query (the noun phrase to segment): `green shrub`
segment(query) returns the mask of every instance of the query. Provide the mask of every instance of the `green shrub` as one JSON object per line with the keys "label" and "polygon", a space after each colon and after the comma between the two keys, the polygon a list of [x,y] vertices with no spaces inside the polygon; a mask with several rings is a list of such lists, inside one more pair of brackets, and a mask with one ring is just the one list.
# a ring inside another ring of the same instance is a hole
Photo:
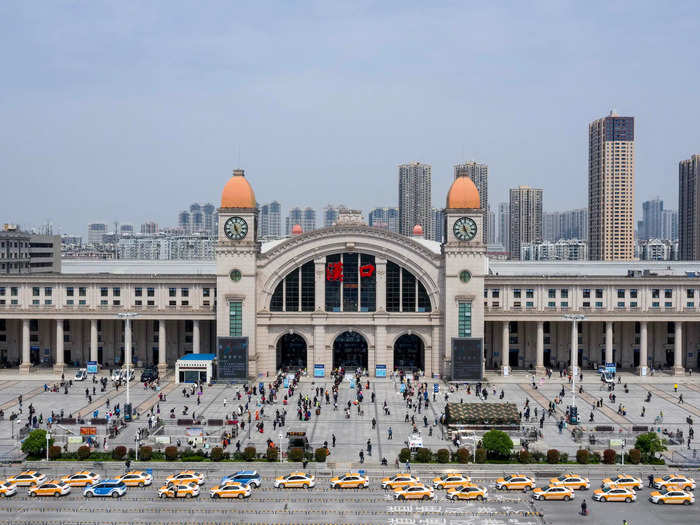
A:
{"label": "green shrub", "polygon": [[268,461],[272,461],[273,462],[278,460],[279,458],[279,449],[276,447],[268,447],[268,448],[266,452],[266,457]]}
{"label": "green shrub", "polygon": [[[30,456],[37,457],[44,457],[46,453],[47,440],[46,439],[46,430],[38,429],[30,432],[27,438],[22,443],[21,450]],[[53,445],[53,439],[49,439],[49,446]]]}
{"label": "green shrub", "polygon": [[431,463],[433,454],[431,450],[423,447],[418,449],[415,454],[415,461],[421,463]]}
{"label": "green shrub", "polygon": [[641,461],[641,451],[638,449],[634,448],[629,451],[629,462],[632,464],[639,464]]}
{"label": "green shrub", "polygon": [[482,440],[483,446],[489,454],[499,458],[509,458],[513,447],[512,439],[505,432],[498,430],[490,430],[484,434]]}
{"label": "green shrub", "polygon": [[471,452],[469,451],[465,448],[459,448],[456,452],[456,458],[458,462],[464,464],[468,463],[473,460]]}
{"label": "green shrub", "polygon": [[487,458],[487,453],[486,449],[482,448],[478,448],[476,449],[475,458],[475,463],[485,463]]}
{"label": "green shrub", "polygon": [[127,454],[129,459],[134,460],[136,456],[136,452],[133,448],[129,448],[128,450],[128,454]]}
{"label": "green shrub", "polygon": [[253,446],[249,446],[244,448],[243,455],[245,460],[247,461],[251,461],[255,459],[256,457],[257,452],[255,447]]}
{"label": "green shrub", "polygon": [[127,450],[125,446],[116,446],[112,451],[112,458],[115,460],[122,460],[126,455],[127,454]]}
{"label": "green shrub", "polygon": [[560,461],[560,452],[556,449],[549,449],[547,452],[547,463],[552,464],[558,464]]}
{"label": "green shrub", "polygon": [[536,451],[532,453],[533,462],[534,461],[535,463],[539,463],[543,461],[545,457],[545,454],[540,451]]}
{"label": "green shrub", "polygon": [[640,450],[642,456],[646,462],[650,462],[654,458],[656,458],[657,453],[667,450],[666,441],[661,439],[655,432],[647,432],[649,433],[642,434],[637,437],[634,448]]}
{"label": "green shrub", "polygon": [[589,462],[590,454],[588,450],[584,449],[579,449],[576,454],[576,459],[579,464],[588,464]]}
{"label": "green shrub", "polygon": [[560,462],[565,463],[567,463],[569,460],[569,454],[567,453],[562,452],[560,455]]}
{"label": "green shrub", "polygon": [[532,462],[532,457],[529,451],[523,449],[518,452],[518,461],[523,464],[527,464]]}
{"label": "green shrub", "polygon": [[304,458],[304,449],[302,448],[294,447],[296,448],[291,448],[288,453],[288,461],[293,462],[301,462]]}
{"label": "green shrub", "polygon": [[62,450],[60,446],[54,445],[52,445],[49,449],[49,458],[53,460],[60,458],[62,454]]}
{"label": "green shrub", "polygon": [[223,458],[224,452],[222,448],[220,447],[215,447],[211,449],[211,451],[210,456],[211,460],[217,462],[222,460]]}
{"label": "green shrub", "polygon": [[150,461],[153,457],[153,450],[151,446],[141,446],[139,449],[139,456],[140,460],[145,461]]}
{"label": "green shrub", "polygon": [[325,447],[321,447],[316,449],[314,454],[315,456],[315,460],[318,462],[325,462],[326,460],[327,454],[327,450]]}
{"label": "green shrub", "polygon": [[401,463],[405,463],[411,459],[411,453],[409,448],[402,448],[399,454],[398,458],[400,462]]}
{"label": "green shrub", "polygon": [[450,460],[450,453],[448,449],[443,448],[438,450],[436,454],[436,458],[439,463],[448,463]]}
{"label": "green shrub", "polygon": [[603,453],[603,463],[606,464],[615,464],[617,455],[615,450],[611,449],[605,449]]}
{"label": "green shrub", "polygon": [[87,460],[90,456],[91,451],[89,446],[85,445],[79,447],[77,451],[77,455],[78,459],[83,460]]}
{"label": "green shrub", "polygon": [[590,462],[594,464],[600,464],[602,459],[600,453],[596,451],[595,453],[594,451],[590,458]]}
{"label": "green shrub", "polygon": [[178,455],[178,450],[176,446],[168,446],[164,449],[164,453],[166,460],[172,461],[177,459]]}

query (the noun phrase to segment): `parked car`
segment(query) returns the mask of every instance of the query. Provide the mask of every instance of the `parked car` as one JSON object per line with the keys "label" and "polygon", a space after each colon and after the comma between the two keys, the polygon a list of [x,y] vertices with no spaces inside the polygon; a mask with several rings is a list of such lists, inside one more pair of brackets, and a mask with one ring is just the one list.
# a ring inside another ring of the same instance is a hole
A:
{"label": "parked car", "polygon": [[144,369],[140,377],[140,382],[149,382],[154,380],[158,378],[158,372],[156,368],[147,368],[145,369]]}
{"label": "parked car", "polygon": [[83,381],[88,378],[87,377],[87,372],[85,368],[81,368],[77,370],[75,374],[74,381]]}

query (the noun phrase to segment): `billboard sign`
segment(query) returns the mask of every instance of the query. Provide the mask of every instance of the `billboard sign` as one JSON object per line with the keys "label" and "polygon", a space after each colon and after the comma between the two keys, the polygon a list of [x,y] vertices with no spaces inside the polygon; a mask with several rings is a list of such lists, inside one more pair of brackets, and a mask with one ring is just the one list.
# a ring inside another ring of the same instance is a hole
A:
{"label": "billboard sign", "polygon": [[217,379],[234,380],[245,380],[248,376],[248,337],[217,337],[217,354],[218,360],[217,375]]}
{"label": "billboard sign", "polygon": [[478,381],[483,380],[483,338],[452,338],[452,379],[457,381],[470,380]]}

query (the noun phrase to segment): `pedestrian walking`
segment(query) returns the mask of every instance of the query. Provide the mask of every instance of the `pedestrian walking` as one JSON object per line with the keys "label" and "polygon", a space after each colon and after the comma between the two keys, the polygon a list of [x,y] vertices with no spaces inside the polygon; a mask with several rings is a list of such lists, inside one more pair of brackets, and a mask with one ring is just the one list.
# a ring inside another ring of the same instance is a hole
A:
{"label": "pedestrian walking", "polygon": [[335,434],[332,434],[332,447],[335,447],[336,445],[336,438]]}
{"label": "pedestrian walking", "polygon": [[364,462],[364,452],[365,451],[361,450],[359,452],[360,463],[363,464]]}
{"label": "pedestrian walking", "polygon": [[386,439],[391,440],[392,438],[392,436],[393,432],[391,427],[389,427],[387,431],[388,433],[388,438]]}

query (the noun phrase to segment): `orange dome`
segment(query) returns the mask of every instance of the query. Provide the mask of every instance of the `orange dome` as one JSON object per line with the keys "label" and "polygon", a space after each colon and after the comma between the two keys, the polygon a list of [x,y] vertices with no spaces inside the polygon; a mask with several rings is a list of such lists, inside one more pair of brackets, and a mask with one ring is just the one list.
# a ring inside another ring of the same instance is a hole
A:
{"label": "orange dome", "polygon": [[446,208],[451,209],[476,209],[480,208],[480,199],[478,190],[472,180],[467,176],[459,176],[453,182],[447,196]]}
{"label": "orange dome", "polygon": [[226,184],[222,192],[221,205],[222,208],[256,208],[256,203],[255,195],[251,186],[245,177],[243,170],[234,170],[233,175]]}
{"label": "orange dome", "polygon": [[303,233],[302,227],[298,224],[295,224],[292,229],[291,233],[293,234],[291,235],[298,235]]}
{"label": "orange dome", "polygon": [[422,226],[419,224],[418,224],[413,227],[413,235],[418,236],[423,236],[424,232]]}

